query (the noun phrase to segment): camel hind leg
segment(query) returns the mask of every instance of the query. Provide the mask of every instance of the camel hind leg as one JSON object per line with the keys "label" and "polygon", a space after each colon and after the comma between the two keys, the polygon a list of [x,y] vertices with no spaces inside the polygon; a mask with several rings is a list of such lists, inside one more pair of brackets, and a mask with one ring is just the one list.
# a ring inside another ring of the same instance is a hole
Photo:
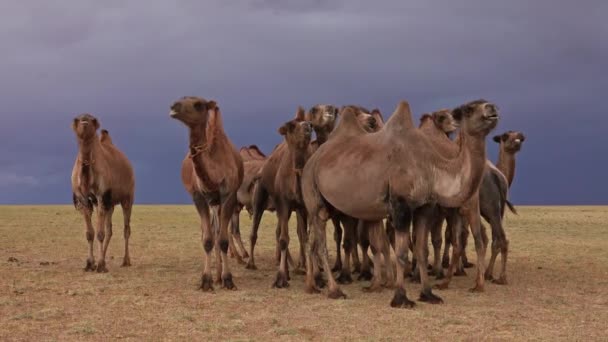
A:
{"label": "camel hind leg", "polygon": [[332,269],[332,272],[337,272],[341,271],[342,267],[342,258],[341,247],[343,232],[340,222],[339,218],[334,216],[332,218],[332,223],[334,227],[334,240],[336,244],[336,258],[335,263]]}
{"label": "camel hind leg", "polygon": [[129,250],[129,241],[131,233],[131,229],[130,225],[132,208],[132,199],[127,201],[122,201],[121,205],[123,213],[124,225],[124,255],[123,260],[122,267],[127,267],[131,266],[131,262]]}
{"label": "camel hind leg", "polygon": [[432,291],[427,272],[427,258],[426,254],[428,243],[428,237],[429,233],[428,228],[428,224],[432,222],[437,213],[437,207],[434,205],[426,205],[415,210],[414,219],[414,226],[416,238],[415,248],[417,259],[422,288],[419,300],[433,304],[443,303],[443,300],[439,297],[432,293]]}
{"label": "camel hind leg", "polygon": [[408,260],[407,256],[410,242],[410,226],[412,219],[412,213],[410,208],[404,198],[391,196],[389,200],[389,213],[395,229],[395,251],[397,263],[397,270],[396,277],[395,292],[390,304],[393,308],[411,308],[415,306],[415,303],[407,298],[404,282],[404,275],[411,270],[411,265]]}
{"label": "camel hind leg", "polygon": [[232,217],[231,224],[231,232],[233,237],[236,244],[237,253],[239,253],[242,258],[248,258],[249,256],[244,245],[241,237],[240,228],[240,210],[234,213]]}
{"label": "camel hind leg", "polygon": [[253,202],[253,213],[252,228],[250,238],[250,248],[249,259],[246,268],[253,270],[257,269],[254,258],[254,251],[258,236],[258,231],[262,215],[268,203],[269,195],[267,191],[263,187],[259,182],[255,187]]}
{"label": "camel hind leg", "polygon": [[351,258],[353,250],[356,248],[356,240],[355,240],[357,224],[357,220],[351,217],[344,215],[341,218],[344,228],[344,238],[343,242],[344,254],[344,263],[341,267],[339,271],[340,273],[336,281],[341,284],[348,284],[352,283],[351,264]]}

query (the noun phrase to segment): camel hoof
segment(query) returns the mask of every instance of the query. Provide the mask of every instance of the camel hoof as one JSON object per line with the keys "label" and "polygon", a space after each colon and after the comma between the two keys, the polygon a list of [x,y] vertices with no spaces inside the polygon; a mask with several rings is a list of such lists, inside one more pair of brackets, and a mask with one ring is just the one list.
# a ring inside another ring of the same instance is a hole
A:
{"label": "camel hoof", "polygon": [[123,262],[121,266],[122,267],[130,267],[131,265],[130,258],[126,257],[123,260]]}
{"label": "camel hoof", "polygon": [[108,271],[107,266],[106,268],[105,262],[100,262],[97,266],[96,271],[99,273],[107,273]]}
{"label": "camel hoof", "polygon": [[205,274],[203,274],[201,282],[200,289],[204,292],[214,291],[213,285],[213,281],[211,275]]}
{"label": "camel hoof", "polygon": [[441,283],[434,286],[435,289],[441,290],[445,290],[449,288],[449,283],[443,282],[445,283]]}
{"label": "camel hoof", "polygon": [[222,288],[230,290],[237,290],[237,288],[235,285],[233,281],[232,274],[230,273],[226,273],[222,278]]}
{"label": "camel hoof", "polygon": [[424,302],[431,304],[443,304],[443,300],[438,296],[434,295],[430,290],[426,291],[422,291],[420,294],[419,301]]}
{"label": "camel hoof", "polygon": [[369,281],[373,278],[373,274],[368,270],[364,270],[362,271],[361,271],[357,279],[357,280],[362,281]]}
{"label": "camel hoof", "polygon": [[371,286],[362,288],[363,291],[369,293],[378,293],[382,292],[382,286],[378,284],[372,284]]}
{"label": "camel hoof", "polygon": [[274,288],[288,288],[289,286],[288,280],[286,274],[283,272],[277,272],[276,278],[272,286]]}
{"label": "camel hoof", "polygon": [[465,269],[459,269],[454,272],[454,276],[465,276],[468,274],[463,270]]}
{"label": "camel hoof", "polygon": [[320,272],[319,274],[315,276],[315,283],[316,287],[320,288],[324,288],[327,284],[327,283],[323,278],[323,277]]}
{"label": "camel hoof", "polygon": [[308,294],[317,294],[321,292],[316,286],[307,286],[309,285],[305,286],[305,292]]}
{"label": "camel hoof", "polygon": [[346,299],[346,295],[338,288],[336,288],[328,293],[328,298],[333,299],[338,299],[342,298]]}
{"label": "camel hoof", "polygon": [[394,297],[391,301],[390,306],[394,308],[412,308],[415,306],[415,302],[409,300],[406,295],[405,290],[402,288],[397,288],[395,291]]}
{"label": "camel hoof", "polygon": [[341,272],[339,276],[336,279],[336,281],[340,284],[351,284],[353,281],[350,273],[345,272]]}
{"label": "camel hoof", "polygon": [[466,268],[471,268],[475,267],[475,264],[473,263],[468,262],[470,261],[464,261],[463,263],[463,267]]}
{"label": "camel hoof", "polygon": [[84,270],[86,272],[91,272],[95,271],[97,267],[94,261],[88,260],[87,259],[86,264]]}
{"label": "camel hoof", "polygon": [[485,273],[484,276],[485,280],[490,281],[494,281],[493,275],[489,273]]}
{"label": "camel hoof", "polygon": [[508,281],[507,281],[506,277],[503,276],[498,279],[492,281],[493,284],[502,285],[508,285]]}
{"label": "camel hoof", "polygon": [[481,293],[485,291],[483,286],[477,285],[476,286],[470,289],[469,288],[469,292],[474,293]]}
{"label": "camel hoof", "polygon": [[257,268],[255,264],[251,261],[251,258],[248,263],[247,263],[245,268],[249,270],[257,270]]}

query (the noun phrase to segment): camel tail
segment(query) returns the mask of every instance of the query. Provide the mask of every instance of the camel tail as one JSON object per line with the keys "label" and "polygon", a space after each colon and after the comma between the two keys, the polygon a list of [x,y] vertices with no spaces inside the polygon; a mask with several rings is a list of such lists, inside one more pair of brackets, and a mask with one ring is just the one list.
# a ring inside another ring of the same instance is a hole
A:
{"label": "camel tail", "polygon": [[505,199],[505,203],[509,209],[513,214],[518,215],[518,213],[516,209],[513,204],[509,201]]}

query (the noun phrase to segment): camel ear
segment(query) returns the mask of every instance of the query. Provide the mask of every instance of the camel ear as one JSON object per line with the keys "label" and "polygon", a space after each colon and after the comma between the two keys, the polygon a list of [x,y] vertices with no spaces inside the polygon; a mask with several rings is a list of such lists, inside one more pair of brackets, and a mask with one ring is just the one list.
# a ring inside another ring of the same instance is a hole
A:
{"label": "camel ear", "polygon": [[73,130],[76,130],[79,119],[78,118],[74,118],[71,126]]}
{"label": "camel ear", "polygon": [[501,135],[497,135],[493,137],[493,141],[497,143],[500,143],[501,141]]}
{"label": "camel ear", "polygon": [[457,121],[461,121],[464,115],[464,111],[462,106],[455,108],[452,112],[452,114],[453,118]]}
{"label": "camel ear", "polygon": [[431,119],[432,118],[431,114],[427,113],[425,113],[421,116],[420,121],[421,123],[428,119]]}
{"label": "camel ear", "polygon": [[193,105],[193,107],[197,112],[201,112],[203,111],[207,108],[206,104],[199,100],[200,101],[196,101]]}
{"label": "camel ear", "polygon": [[520,133],[520,138],[521,142],[524,142],[525,140],[525,135],[522,133]]}
{"label": "camel ear", "polygon": [[211,100],[207,102],[206,107],[207,105],[207,110],[213,110],[217,108],[218,111],[220,109],[216,107],[218,106],[217,105],[216,101]]}
{"label": "camel ear", "polygon": [[334,116],[337,117],[339,113],[339,109],[336,107],[334,107]]}
{"label": "camel ear", "polygon": [[295,116],[295,120],[302,121],[306,120],[305,119],[305,111],[303,107],[299,105]]}
{"label": "camel ear", "polygon": [[294,130],[295,124],[293,121],[291,121],[284,124],[284,125],[280,127],[278,131],[280,135],[284,136],[288,134],[290,132]]}
{"label": "camel ear", "polygon": [[94,117],[92,121],[95,128],[95,130],[99,129],[100,125],[98,120],[95,118]]}

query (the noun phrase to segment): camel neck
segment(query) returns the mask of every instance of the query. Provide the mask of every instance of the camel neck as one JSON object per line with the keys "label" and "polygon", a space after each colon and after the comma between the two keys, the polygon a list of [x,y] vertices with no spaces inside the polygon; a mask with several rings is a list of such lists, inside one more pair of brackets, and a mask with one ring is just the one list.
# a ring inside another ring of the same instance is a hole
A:
{"label": "camel neck", "polygon": [[100,143],[98,138],[96,134],[91,137],[84,139],[78,139],[79,150],[78,154],[79,162],[85,164],[90,164],[95,160],[95,156],[98,152]]}
{"label": "camel neck", "polygon": [[190,152],[189,156],[192,160],[195,172],[197,176],[202,182],[205,188],[210,191],[217,190],[217,184],[211,181],[206,163],[206,159],[208,159],[210,148],[207,136],[205,124],[199,126],[190,128],[189,144]]}
{"label": "camel neck", "polygon": [[503,146],[501,146],[497,163],[497,168],[504,174],[508,181],[509,187],[510,187],[513,181],[515,173],[515,166],[516,162],[515,158],[515,154],[505,151]]}
{"label": "camel neck", "polygon": [[459,147],[458,157],[448,160],[443,169],[445,179],[440,179],[439,183],[443,185],[439,189],[438,195],[440,204],[446,207],[460,207],[478,191],[482,178],[485,165],[486,156],[485,145],[485,137],[465,134],[462,129],[457,139]]}

